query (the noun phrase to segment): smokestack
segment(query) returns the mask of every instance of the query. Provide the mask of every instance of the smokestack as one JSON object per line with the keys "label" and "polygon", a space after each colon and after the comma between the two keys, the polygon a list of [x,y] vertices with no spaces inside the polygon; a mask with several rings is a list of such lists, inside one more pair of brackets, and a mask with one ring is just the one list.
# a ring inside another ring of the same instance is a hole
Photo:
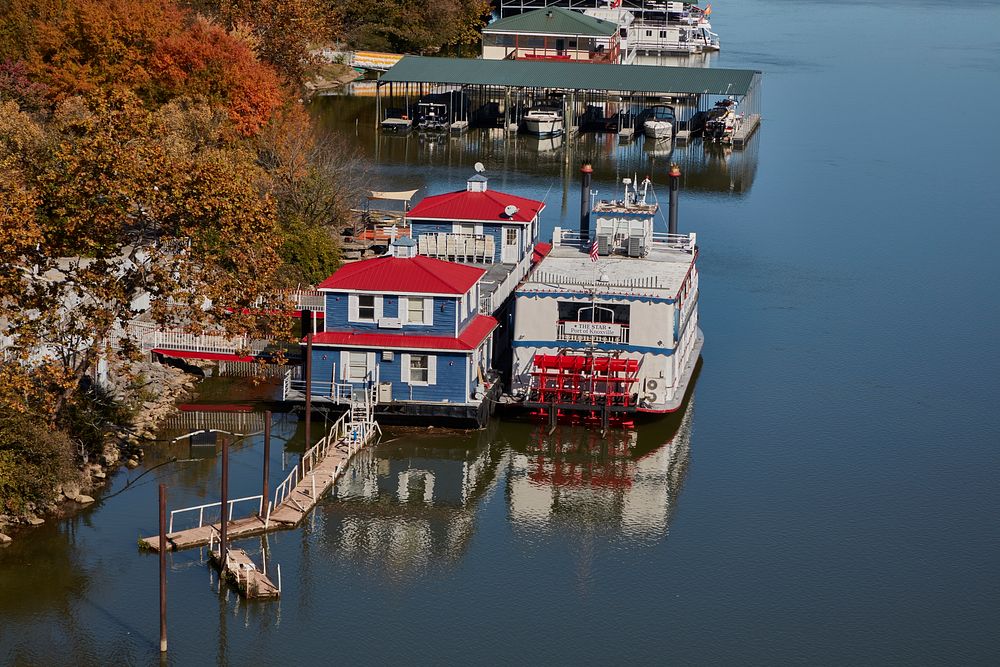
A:
{"label": "smokestack", "polygon": [[669,175],[669,204],[668,233],[677,235],[678,231],[677,217],[680,180],[681,173],[677,164],[671,164]]}
{"label": "smokestack", "polygon": [[584,163],[581,168],[582,179],[581,192],[581,203],[580,232],[581,238],[585,241],[590,239],[591,194],[592,166],[588,163]]}

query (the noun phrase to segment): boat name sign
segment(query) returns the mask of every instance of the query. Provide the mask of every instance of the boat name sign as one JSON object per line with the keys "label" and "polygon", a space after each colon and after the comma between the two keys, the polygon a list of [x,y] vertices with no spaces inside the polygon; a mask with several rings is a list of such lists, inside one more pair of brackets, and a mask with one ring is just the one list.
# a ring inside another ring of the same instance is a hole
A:
{"label": "boat name sign", "polygon": [[564,332],[568,335],[593,336],[619,336],[621,333],[621,325],[613,323],[587,322],[580,321],[576,322],[565,322]]}

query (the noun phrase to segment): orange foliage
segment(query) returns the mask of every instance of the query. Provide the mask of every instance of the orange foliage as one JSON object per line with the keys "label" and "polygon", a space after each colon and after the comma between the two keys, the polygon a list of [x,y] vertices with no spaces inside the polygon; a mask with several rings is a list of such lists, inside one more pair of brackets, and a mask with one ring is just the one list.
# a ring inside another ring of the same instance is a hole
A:
{"label": "orange foliage", "polygon": [[156,82],[167,97],[182,95],[194,96],[201,95],[224,103],[237,130],[247,136],[255,135],[284,101],[278,78],[272,69],[260,63],[248,46],[232,37],[220,28],[198,18],[186,30],[168,36],[158,42],[151,59],[150,69]]}
{"label": "orange foliage", "polygon": [[[99,90],[127,89],[160,104],[178,96],[201,97],[224,106],[237,131],[245,136],[255,135],[287,98],[273,67],[260,61],[249,46],[220,27],[190,14],[173,0],[16,0],[18,20],[0,16],[0,60],[25,61],[31,79],[43,85],[53,103],[81,94],[90,94]],[[3,39],[4,31],[26,35],[20,40]]]}

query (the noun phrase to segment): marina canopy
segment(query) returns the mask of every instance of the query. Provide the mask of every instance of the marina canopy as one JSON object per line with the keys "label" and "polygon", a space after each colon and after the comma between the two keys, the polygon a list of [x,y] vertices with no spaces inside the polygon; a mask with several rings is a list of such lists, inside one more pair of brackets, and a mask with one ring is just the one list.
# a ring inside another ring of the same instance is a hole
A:
{"label": "marina canopy", "polygon": [[760,72],[754,70],[674,67],[655,65],[631,65],[519,60],[494,60],[406,56],[380,78],[378,85],[395,82],[406,83],[470,85],[648,93],[678,93],[744,96],[752,90]]}

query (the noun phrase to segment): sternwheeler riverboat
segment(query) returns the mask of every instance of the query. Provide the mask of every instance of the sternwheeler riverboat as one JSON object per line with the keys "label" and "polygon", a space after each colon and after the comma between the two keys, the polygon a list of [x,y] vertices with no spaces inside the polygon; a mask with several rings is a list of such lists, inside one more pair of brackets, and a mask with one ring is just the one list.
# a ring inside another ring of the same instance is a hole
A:
{"label": "sternwheeler riverboat", "polygon": [[652,196],[649,178],[637,185],[624,178],[622,197],[591,202],[590,165],[584,165],[580,230],[554,229],[551,251],[516,290],[513,347],[512,402],[554,421],[564,413],[584,411],[607,427],[609,421],[622,413],[670,413],[681,407],[702,349],[703,339],[698,320],[698,251],[695,234],[677,232],[677,201],[680,173],[676,165],[671,167],[669,221],[665,231],[654,231],[660,208]]}

